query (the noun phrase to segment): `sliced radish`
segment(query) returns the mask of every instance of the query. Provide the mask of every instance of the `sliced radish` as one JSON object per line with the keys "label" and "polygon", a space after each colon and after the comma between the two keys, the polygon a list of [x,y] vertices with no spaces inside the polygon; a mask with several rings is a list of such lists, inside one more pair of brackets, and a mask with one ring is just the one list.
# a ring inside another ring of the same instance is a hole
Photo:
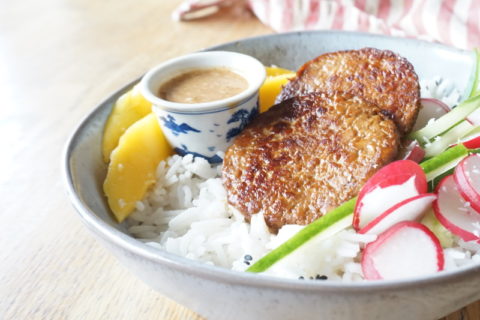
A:
{"label": "sliced radish", "polygon": [[421,129],[425,127],[431,119],[437,119],[450,111],[450,108],[446,104],[441,101],[437,99],[427,98],[421,98],[421,107],[417,117],[417,119],[412,129],[414,132]]}
{"label": "sliced radish", "polygon": [[372,176],[362,188],[359,193],[354,212],[353,227],[358,230],[364,227],[370,222],[391,207],[404,200],[427,192],[427,183],[425,174],[420,166],[416,163],[410,160],[398,160],[384,167]]}
{"label": "sliced radish", "polygon": [[403,151],[400,156],[401,159],[405,160],[409,160],[413,161],[417,163],[421,162],[425,156],[425,152],[423,148],[420,145],[417,140],[412,140],[409,144]]}
{"label": "sliced radish", "polygon": [[368,192],[372,189],[379,187],[384,188],[396,184],[402,184],[409,180],[411,177],[415,177],[414,184],[419,193],[423,193],[427,192],[427,185],[424,172],[421,166],[414,162],[409,160],[397,160],[385,166],[375,173],[367,182],[359,193],[359,198],[362,192]]}
{"label": "sliced radish", "polygon": [[359,230],[363,228],[379,216],[390,208],[403,201],[412,197],[418,196],[419,192],[415,186],[415,177],[411,176],[406,182],[397,185],[395,179],[389,179],[390,185],[383,188],[379,186],[363,194],[361,198],[359,196],[354,213],[353,225],[356,230]]}
{"label": "sliced radish", "polygon": [[480,148],[480,133],[478,133],[462,138],[460,142],[466,147],[470,149],[475,149]]}
{"label": "sliced radish", "polygon": [[420,220],[431,206],[432,202],[437,198],[435,194],[430,194],[422,194],[405,200],[395,205],[376,218],[358,232],[362,234],[368,233],[369,234],[379,234],[396,224],[403,221],[416,221]]}
{"label": "sliced radish", "polygon": [[397,224],[378,236],[377,240],[368,244],[363,252],[362,263],[362,268],[365,279],[376,280],[382,279],[389,280],[420,276],[434,273],[443,270],[444,264],[443,250],[437,237],[426,227],[419,222],[405,221]]}
{"label": "sliced radish", "polygon": [[[475,149],[480,148],[480,126],[477,126],[460,139],[459,139],[458,143],[462,143],[463,145],[469,149]],[[453,146],[457,144],[457,143],[453,144],[451,145]]]}
{"label": "sliced radish", "polygon": [[472,154],[461,161],[455,169],[454,174],[454,179],[456,183],[458,189],[463,198],[470,203],[471,207],[477,212],[480,213],[480,155],[476,154]]}
{"label": "sliced radish", "polygon": [[455,181],[453,175],[449,175],[440,182],[436,189],[437,195],[437,199],[433,204],[434,214],[443,226],[453,233],[459,236],[466,241],[480,241],[480,214],[473,209],[470,205],[461,195],[458,189]]}

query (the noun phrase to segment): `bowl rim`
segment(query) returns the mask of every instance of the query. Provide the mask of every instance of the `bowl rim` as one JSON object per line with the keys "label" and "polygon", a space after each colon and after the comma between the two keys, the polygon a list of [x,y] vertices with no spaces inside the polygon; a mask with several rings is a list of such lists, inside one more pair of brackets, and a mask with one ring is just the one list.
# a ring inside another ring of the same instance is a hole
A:
{"label": "bowl rim", "polygon": [[[453,270],[443,271],[432,275],[398,280],[367,281],[357,282],[327,281],[313,281],[282,278],[269,275],[235,271],[222,267],[212,266],[202,262],[189,259],[150,246],[115,228],[96,215],[81,198],[76,190],[72,169],[70,166],[72,155],[78,144],[85,127],[95,120],[98,114],[102,112],[113,98],[119,96],[141,80],[140,76],[108,96],[83,118],[69,137],[64,147],[62,173],[69,198],[83,223],[97,236],[110,243],[142,258],[209,280],[260,288],[274,288],[292,291],[308,291],[338,293],[376,292],[387,291],[394,289],[405,289],[427,285],[441,284],[458,281],[480,272],[480,263]],[[306,31],[264,35],[241,39],[202,49],[201,51],[210,50],[215,50],[244,41],[257,40],[274,37],[295,36],[302,34],[345,34],[379,38],[397,39],[416,43],[421,42],[436,47],[460,53],[464,53],[468,51],[440,44],[414,39],[410,39],[359,32],[343,31]]]}

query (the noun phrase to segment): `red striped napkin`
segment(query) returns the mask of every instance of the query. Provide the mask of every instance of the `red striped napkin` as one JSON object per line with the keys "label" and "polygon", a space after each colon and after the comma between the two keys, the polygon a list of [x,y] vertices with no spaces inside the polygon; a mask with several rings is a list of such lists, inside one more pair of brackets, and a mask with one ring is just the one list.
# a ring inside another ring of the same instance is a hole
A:
{"label": "red striped napkin", "polygon": [[183,20],[201,17],[216,12],[220,6],[242,5],[249,6],[255,15],[265,24],[278,32],[309,30],[342,30],[359,31],[398,36],[417,38],[440,42],[462,48],[480,47],[480,0],[236,0],[187,0],[174,13],[174,17]]}

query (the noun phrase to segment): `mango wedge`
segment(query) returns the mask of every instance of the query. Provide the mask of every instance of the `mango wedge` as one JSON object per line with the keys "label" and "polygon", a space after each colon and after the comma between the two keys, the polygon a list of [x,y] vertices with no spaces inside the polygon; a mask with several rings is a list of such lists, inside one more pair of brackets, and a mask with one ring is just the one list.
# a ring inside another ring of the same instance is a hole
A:
{"label": "mango wedge", "polygon": [[104,182],[103,188],[108,200],[108,203],[116,219],[121,222],[134,210],[136,203],[144,198],[147,191],[156,181],[156,169],[160,161],[165,159],[172,154],[172,150],[159,126],[155,115],[152,113],[139,120],[129,127],[121,137],[117,146],[111,153],[107,176]]}
{"label": "mango wedge", "polygon": [[146,100],[140,92],[140,91],[137,85],[129,91],[122,95],[115,104],[105,126],[102,145],[103,150],[102,150],[105,163],[109,163],[110,154],[117,145],[119,140],[122,135],[128,128],[131,125],[151,112],[151,103]]}
{"label": "mango wedge", "polygon": [[[295,73],[290,71],[288,73],[284,73],[273,76],[269,76],[267,71],[267,77],[264,83],[261,87],[259,91],[259,102],[260,112],[264,112],[268,110],[272,106],[274,105],[276,98],[281,91],[283,86],[292,78],[295,77]],[[270,72],[275,74],[272,70]]]}
{"label": "mango wedge", "polygon": [[270,76],[276,76],[286,74],[290,74],[294,73],[293,71],[286,69],[278,67],[265,67],[267,75],[267,77]]}

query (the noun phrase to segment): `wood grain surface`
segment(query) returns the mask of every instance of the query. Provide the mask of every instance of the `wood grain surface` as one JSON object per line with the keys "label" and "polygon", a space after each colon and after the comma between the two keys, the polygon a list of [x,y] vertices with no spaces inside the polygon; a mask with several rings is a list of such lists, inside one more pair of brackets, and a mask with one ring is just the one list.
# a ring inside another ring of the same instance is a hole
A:
{"label": "wood grain surface", "polygon": [[[152,290],[122,267],[113,256],[97,243],[81,223],[67,197],[62,176],[62,155],[67,139],[81,119],[108,95],[161,61],[209,46],[254,35],[272,33],[248,13],[237,9],[226,10],[207,19],[189,23],[179,23],[171,20],[170,14],[180,1],[170,0],[100,0],[26,0],[0,1],[0,194],[1,199],[0,264],[0,319],[202,319],[191,311]],[[468,319],[480,319],[480,301],[444,318],[449,320]]]}

